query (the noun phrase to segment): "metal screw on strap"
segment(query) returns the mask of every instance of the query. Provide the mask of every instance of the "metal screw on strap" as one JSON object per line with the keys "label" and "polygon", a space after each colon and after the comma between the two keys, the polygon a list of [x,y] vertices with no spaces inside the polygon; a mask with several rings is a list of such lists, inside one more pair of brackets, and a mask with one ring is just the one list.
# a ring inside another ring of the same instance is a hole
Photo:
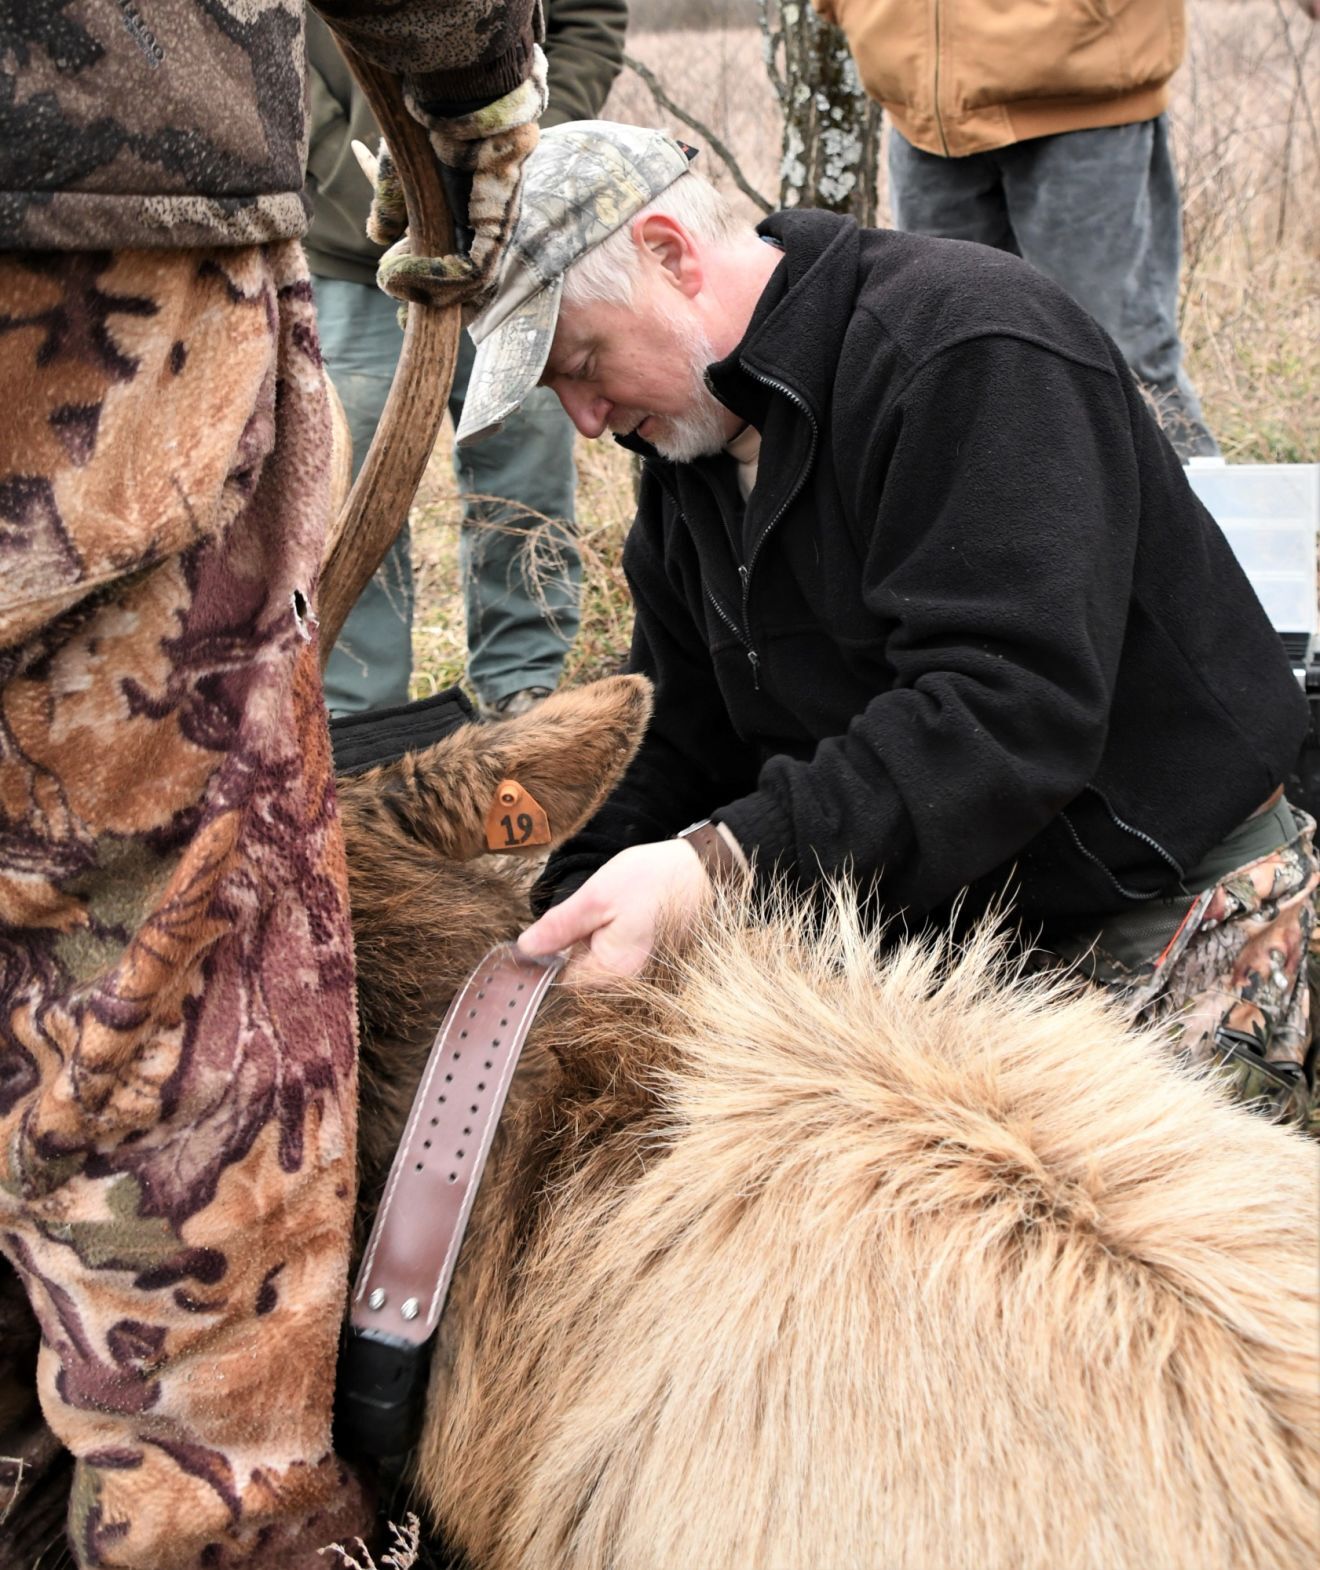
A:
{"label": "metal screw on strap", "polygon": [[417,1317],[419,1310],[419,1304],[418,1299],[410,1297],[403,1302],[400,1308],[400,1313],[404,1320],[411,1321]]}
{"label": "metal screw on strap", "polygon": [[370,1294],[368,1298],[368,1304],[371,1309],[376,1310],[380,1310],[386,1305],[387,1299],[387,1294],[382,1288],[375,1288]]}

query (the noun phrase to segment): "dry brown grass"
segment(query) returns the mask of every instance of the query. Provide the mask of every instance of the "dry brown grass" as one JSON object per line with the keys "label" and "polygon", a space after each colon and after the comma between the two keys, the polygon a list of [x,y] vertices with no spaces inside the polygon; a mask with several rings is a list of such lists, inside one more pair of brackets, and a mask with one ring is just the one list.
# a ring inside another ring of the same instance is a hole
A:
{"label": "dry brown grass", "polygon": [[[577,505],[580,549],[583,557],[582,626],[564,667],[566,682],[590,680],[617,670],[627,650],[631,628],[631,611],[620,563],[623,538],[632,514],[633,481],[630,457],[611,443],[579,441]],[[416,611],[413,630],[413,697],[422,697],[464,679],[466,648],[463,600],[459,577],[458,548],[460,511],[452,469],[449,431],[444,432],[422,483],[412,517]]]}
{"label": "dry brown grass", "polygon": [[335,1563],[343,1570],[410,1570],[417,1563],[420,1544],[420,1523],[416,1514],[409,1512],[402,1526],[391,1522],[392,1544],[384,1553],[379,1566],[361,1538],[354,1539],[348,1544],[334,1543],[318,1550],[321,1556],[333,1554],[337,1556]]}
{"label": "dry brown grass", "polygon": [[[1174,83],[1175,148],[1184,187],[1185,265],[1182,327],[1189,365],[1210,422],[1231,461],[1313,461],[1320,458],[1320,292],[1316,286],[1320,240],[1320,26],[1310,23],[1291,0],[1190,0],[1189,59]],[[658,74],[676,101],[689,108],[734,150],[749,181],[773,200],[777,191],[778,119],[754,29],[715,29],[636,34],[628,48]],[[607,443],[579,443],[579,506],[585,565],[583,628],[566,667],[566,680],[584,679],[613,669],[626,653],[630,616],[619,564],[620,547],[632,512],[633,482],[629,456]],[[457,506],[446,437],[441,441],[414,513],[414,558],[418,583],[414,691],[421,695],[463,678],[464,635],[457,565]],[[666,124],[640,80],[625,72],[606,106],[606,116],[633,123]],[[750,218],[754,214],[717,160],[705,158],[706,172]],[[693,133],[673,124],[669,128],[693,141]],[[887,201],[881,192],[881,222],[887,221]]]}
{"label": "dry brown grass", "polygon": [[1190,371],[1201,392],[1208,419],[1230,461],[1313,461],[1320,457],[1320,372],[1315,349],[1320,340],[1320,293],[1315,286],[1320,234],[1320,28],[1306,19],[1292,0],[1193,0],[1190,57],[1175,81],[1173,114],[1184,197],[1184,254],[1182,329]]}

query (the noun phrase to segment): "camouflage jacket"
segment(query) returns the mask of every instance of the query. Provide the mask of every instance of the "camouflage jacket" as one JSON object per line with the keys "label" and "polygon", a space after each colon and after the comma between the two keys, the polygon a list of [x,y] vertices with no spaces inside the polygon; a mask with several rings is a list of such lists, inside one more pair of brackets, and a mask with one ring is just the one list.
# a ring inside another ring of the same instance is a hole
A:
{"label": "camouflage jacket", "polygon": [[[41,4],[8,6],[0,78],[0,249],[106,249],[250,244],[302,235],[308,222],[302,181],[306,150],[303,0],[44,0]],[[317,9],[354,46],[386,68],[406,73],[418,99],[433,116],[460,115],[513,89],[525,78],[540,25],[538,0],[318,0]]]}

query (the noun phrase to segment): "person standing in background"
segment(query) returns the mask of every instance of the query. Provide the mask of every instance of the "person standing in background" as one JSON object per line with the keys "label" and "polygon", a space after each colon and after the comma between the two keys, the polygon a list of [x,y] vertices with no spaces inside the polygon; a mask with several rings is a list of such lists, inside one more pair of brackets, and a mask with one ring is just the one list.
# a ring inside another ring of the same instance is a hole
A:
{"label": "person standing in background", "polygon": [[864,88],[890,115],[889,185],[894,227],[910,232],[978,242],[1018,254],[1067,290],[1111,335],[1153,403],[1165,433],[1182,460],[1219,453],[1183,364],[1177,321],[1182,216],[1166,112],[1171,78],[1185,55],[1185,0],[1134,0],[1120,8],[1076,0],[1030,5],[980,0],[812,0],[818,13],[844,30]]}
{"label": "person standing in background", "polygon": [[[519,714],[557,686],[566,653],[579,628],[580,559],[574,538],[576,477],[573,428],[551,391],[538,388],[508,427],[482,446],[456,454],[455,468],[465,500],[459,565],[464,589],[470,680],[485,713]],[[306,246],[315,291],[323,353],[351,429],[356,477],[384,406],[402,345],[396,305],[375,283],[381,248],[368,238],[364,226],[372,192],[350,147],[356,139],[375,151],[380,131],[327,26],[309,16],[308,43],[311,133],[307,181],[314,208]],[[333,714],[404,703],[409,695],[413,593],[409,530],[406,524],[346,621],[325,672],[326,702]],[[545,8],[549,103],[541,125],[597,116],[621,67],[627,22],[627,0],[549,0]],[[473,345],[463,332],[449,407],[458,423],[472,363]],[[529,550],[529,531],[542,530]]]}

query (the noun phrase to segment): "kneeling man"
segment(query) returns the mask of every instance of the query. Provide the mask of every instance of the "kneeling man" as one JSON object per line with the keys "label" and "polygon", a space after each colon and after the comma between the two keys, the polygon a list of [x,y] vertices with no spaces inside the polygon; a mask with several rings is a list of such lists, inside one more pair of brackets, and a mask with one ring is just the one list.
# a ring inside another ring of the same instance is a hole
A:
{"label": "kneeling man", "polygon": [[579,971],[634,972],[650,954],[659,919],[690,920],[731,868],[800,885],[847,875],[892,912],[919,921],[980,912],[1007,894],[1028,932],[1129,997],[1135,1014],[1179,1012],[1190,1056],[1228,1061],[1247,1097],[1304,1119],[1310,1034],[1305,972],[1318,876],[1310,820],[1287,805],[1279,786],[1298,750],[1308,717],[1281,645],[1219,529],[1194,496],[1112,340],[1064,293],[1017,258],[975,245],[870,229],[823,211],[787,211],[746,227],[662,133],[582,121],[547,131],[526,167],[522,210],[497,296],[471,328],[479,347],[458,440],[472,440],[507,417],[539,380],[553,388],[583,436],[610,434],[644,459],[638,510],[623,557],[637,612],[630,667],[655,683],[655,722],[628,776],[586,829],[552,859],[541,885],[543,915],[521,940],[531,952],[586,945]]}

